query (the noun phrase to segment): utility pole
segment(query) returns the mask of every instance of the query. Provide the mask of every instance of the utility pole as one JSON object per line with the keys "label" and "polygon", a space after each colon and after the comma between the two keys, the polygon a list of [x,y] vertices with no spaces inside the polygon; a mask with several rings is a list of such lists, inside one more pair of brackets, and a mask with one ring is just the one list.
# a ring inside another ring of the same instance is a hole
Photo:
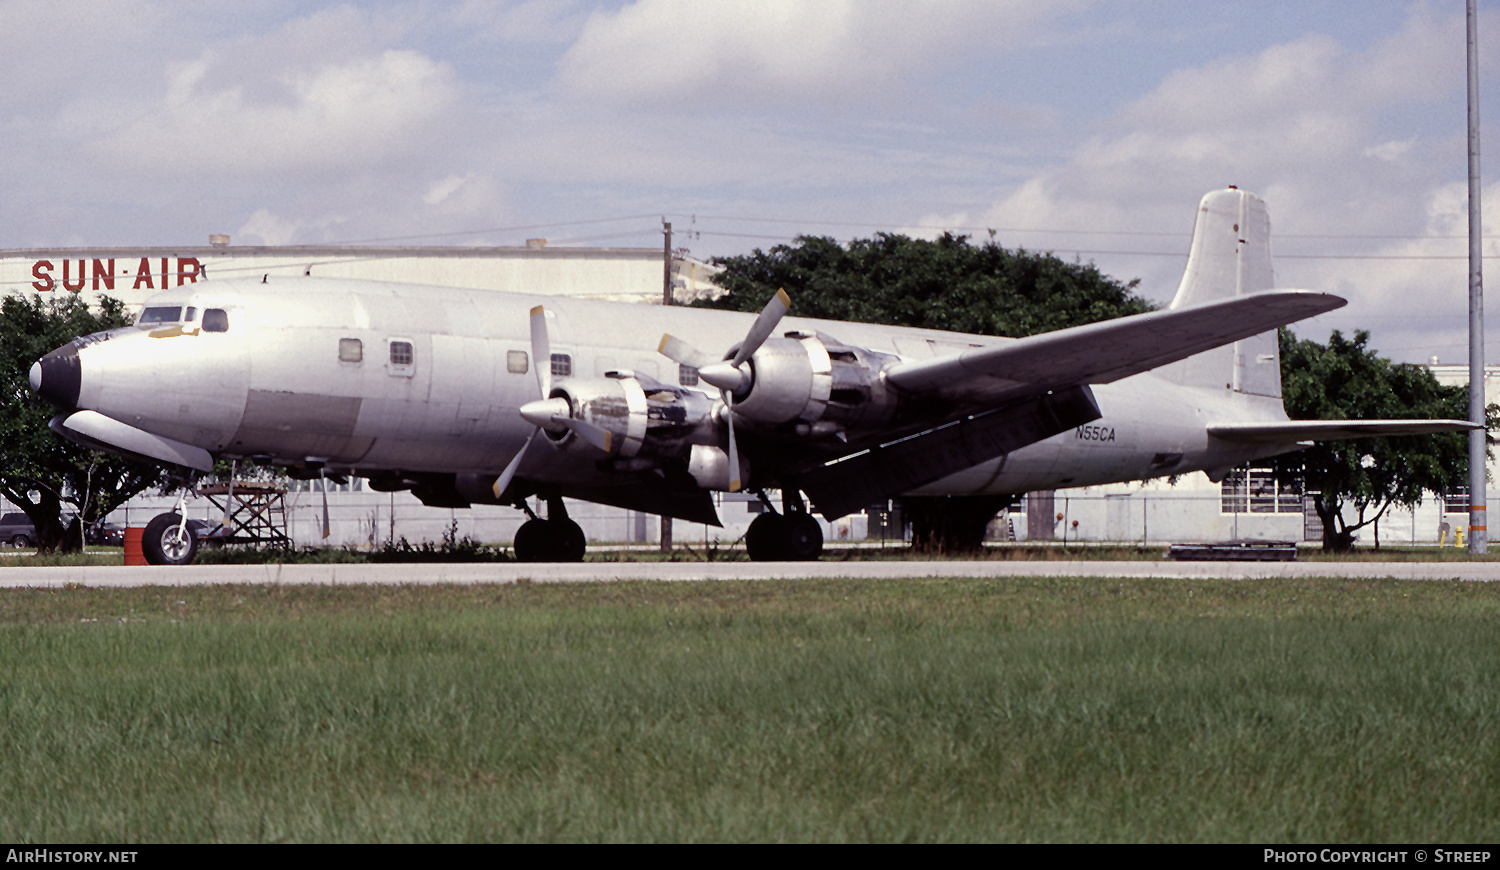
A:
{"label": "utility pole", "polygon": [[[664,247],[663,258],[664,275],[663,284],[663,306],[671,306],[673,302],[672,261],[672,224],[663,218]],[[660,551],[664,553],[670,553],[673,547],[672,538],[672,520],[671,516],[664,514],[660,517]]]}
{"label": "utility pole", "polygon": [[1469,432],[1469,534],[1468,551],[1472,554],[1487,554],[1487,491],[1486,420],[1482,267],[1482,237],[1478,76],[1477,18],[1475,0],[1467,0],[1468,144],[1469,222],[1469,339],[1470,343],[1469,400],[1469,420],[1482,426]]}

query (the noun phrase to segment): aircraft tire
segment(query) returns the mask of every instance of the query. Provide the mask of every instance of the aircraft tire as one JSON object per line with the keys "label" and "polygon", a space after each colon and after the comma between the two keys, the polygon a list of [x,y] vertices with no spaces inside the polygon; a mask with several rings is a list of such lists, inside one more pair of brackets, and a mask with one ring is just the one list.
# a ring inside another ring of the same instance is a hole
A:
{"label": "aircraft tire", "polygon": [[581,562],[586,552],[586,537],[580,526],[572,520],[544,520],[538,519],[525,522],[518,531],[512,543],[516,561],[529,563],[550,562]]}
{"label": "aircraft tire", "polygon": [[191,527],[183,528],[181,515],[174,512],[156,516],[147,526],[142,539],[142,550],[147,562],[152,565],[185,565],[191,563],[197,551],[199,542]]}
{"label": "aircraft tire", "polygon": [[807,513],[796,513],[787,517],[783,547],[786,559],[790,561],[815,561],[820,557],[824,541],[820,525],[812,515]]}
{"label": "aircraft tire", "polygon": [[513,541],[513,551],[518,562],[536,563],[558,561],[554,554],[557,549],[555,537],[551,532],[550,525],[546,520],[534,519],[526,522],[518,530]]}
{"label": "aircraft tire", "polygon": [[786,548],[788,521],[783,515],[774,513],[763,513],[752,522],[745,535],[747,553],[752,561],[760,562],[771,561],[784,561],[789,558],[784,552]]}
{"label": "aircraft tire", "polygon": [[583,562],[587,547],[586,537],[580,526],[574,521],[569,519],[560,521],[550,521],[558,527],[554,530],[557,538],[557,561],[566,562]]}

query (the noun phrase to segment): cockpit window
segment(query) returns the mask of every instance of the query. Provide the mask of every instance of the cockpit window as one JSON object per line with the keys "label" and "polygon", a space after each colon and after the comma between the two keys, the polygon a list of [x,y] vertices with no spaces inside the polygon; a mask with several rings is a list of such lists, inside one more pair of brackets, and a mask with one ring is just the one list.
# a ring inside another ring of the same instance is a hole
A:
{"label": "cockpit window", "polygon": [[227,332],[229,327],[227,315],[225,309],[207,309],[203,312],[202,329],[206,332]]}
{"label": "cockpit window", "polygon": [[148,307],[143,310],[137,321],[137,325],[144,324],[175,323],[181,319],[182,310],[181,306],[165,306],[161,307]]}

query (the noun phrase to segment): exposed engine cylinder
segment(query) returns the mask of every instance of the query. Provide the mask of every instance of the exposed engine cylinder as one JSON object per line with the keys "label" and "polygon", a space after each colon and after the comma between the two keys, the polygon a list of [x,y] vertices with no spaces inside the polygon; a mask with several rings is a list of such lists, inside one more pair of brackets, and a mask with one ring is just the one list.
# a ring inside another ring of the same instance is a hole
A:
{"label": "exposed engine cylinder", "polygon": [[[551,396],[567,401],[569,416],[609,432],[611,436],[610,454],[618,460],[649,459],[684,455],[690,443],[717,444],[717,428],[712,417],[713,401],[695,390],[666,386],[623,371],[601,379],[569,381],[554,388]],[[571,430],[548,430],[548,435],[566,449],[584,446]]]}
{"label": "exposed engine cylinder", "polygon": [[[640,452],[647,431],[647,403],[643,388],[635,379],[609,379],[571,381],[552,390],[549,398],[563,398],[569,403],[569,414],[573,419],[588,422],[612,434],[612,452],[622,458],[632,458]],[[548,435],[567,447],[577,441],[570,429],[557,433],[549,431]]]}

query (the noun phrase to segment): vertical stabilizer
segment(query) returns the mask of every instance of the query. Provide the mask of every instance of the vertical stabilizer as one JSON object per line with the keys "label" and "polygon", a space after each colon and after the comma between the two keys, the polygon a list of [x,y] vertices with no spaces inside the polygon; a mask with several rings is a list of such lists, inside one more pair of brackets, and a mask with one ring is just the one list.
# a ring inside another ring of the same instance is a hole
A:
{"label": "vertical stabilizer", "polygon": [[[1231,187],[1206,194],[1200,203],[1186,269],[1170,309],[1267,291],[1273,288],[1269,216],[1264,201],[1252,194]],[[1224,389],[1245,395],[1281,398],[1277,332],[1271,331],[1187,359],[1177,365],[1174,374],[1182,385]]]}

